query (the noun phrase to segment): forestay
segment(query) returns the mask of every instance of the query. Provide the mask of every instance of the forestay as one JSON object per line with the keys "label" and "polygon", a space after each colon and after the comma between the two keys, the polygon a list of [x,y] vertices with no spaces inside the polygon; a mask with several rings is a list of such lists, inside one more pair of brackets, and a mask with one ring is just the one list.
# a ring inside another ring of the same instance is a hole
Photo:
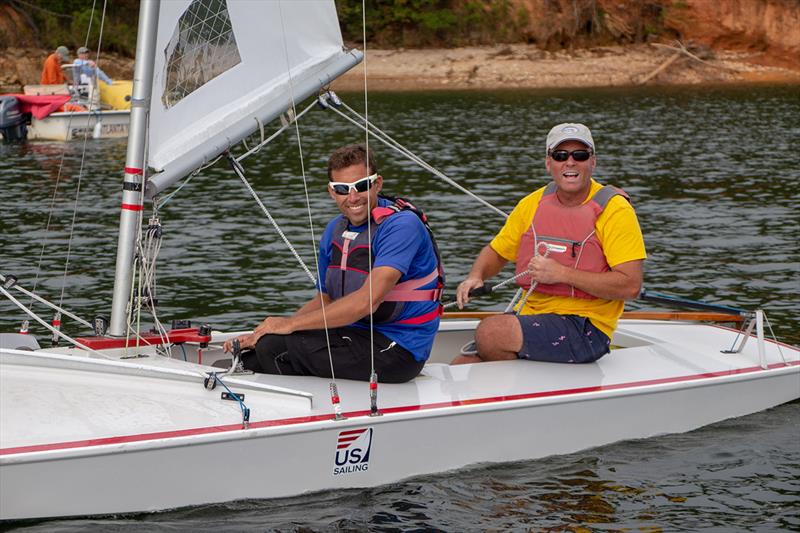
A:
{"label": "forestay", "polygon": [[297,102],[306,98],[359,62],[362,53],[344,50],[334,2],[330,0],[280,1],[238,0],[174,0],[161,3],[150,113],[148,166],[157,172],[148,182],[147,195],[151,197],[277,117]]}

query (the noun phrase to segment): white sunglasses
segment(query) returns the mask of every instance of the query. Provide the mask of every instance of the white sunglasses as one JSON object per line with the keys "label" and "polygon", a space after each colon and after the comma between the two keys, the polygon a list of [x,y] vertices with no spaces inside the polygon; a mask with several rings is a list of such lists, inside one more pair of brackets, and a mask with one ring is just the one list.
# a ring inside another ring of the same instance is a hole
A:
{"label": "white sunglasses", "polygon": [[362,193],[365,192],[371,188],[373,182],[377,179],[378,175],[377,173],[360,179],[352,183],[338,182],[329,182],[329,187],[338,195],[349,195],[350,190],[354,190],[358,193]]}

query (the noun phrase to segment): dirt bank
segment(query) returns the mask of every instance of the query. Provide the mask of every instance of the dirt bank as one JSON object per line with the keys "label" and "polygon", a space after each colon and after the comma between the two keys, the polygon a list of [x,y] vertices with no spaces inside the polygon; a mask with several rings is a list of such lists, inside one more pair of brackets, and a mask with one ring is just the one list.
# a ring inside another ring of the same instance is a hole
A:
{"label": "dirt bank", "polygon": [[[639,45],[600,47],[570,51],[547,52],[530,45],[511,45],[440,50],[368,50],[367,64],[368,86],[372,90],[564,88],[646,85],[672,85],[717,83],[734,84],[757,82],[800,83],[800,67],[791,68],[760,64],[761,54],[757,52],[713,51],[706,48],[688,48],[691,56],[675,49],[672,45],[645,44]],[[340,90],[363,90],[363,63],[335,82],[334,87]]]}
{"label": "dirt bank", "polygon": [[[647,85],[706,84],[710,83],[735,84],[758,82],[800,83],[800,68],[762,64],[761,52],[723,51],[688,47],[696,59],[665,45],[641,44],[637,45],[599,47],[569,51],[548,52],[531,45],[515,45],[427,50],[368,50],[367,67],[369,88],[376,91],[395,90],[564,88]],[[39,49],[8,48],[0,51],[0,92],[19,92],[22,85],[38,83],[42,63],[49,52]],[[114,79],[132,79],[133,59],[107,55],[100,58],[100,67]],[[336,90],[363,90],[363,63],[334,83]]]}

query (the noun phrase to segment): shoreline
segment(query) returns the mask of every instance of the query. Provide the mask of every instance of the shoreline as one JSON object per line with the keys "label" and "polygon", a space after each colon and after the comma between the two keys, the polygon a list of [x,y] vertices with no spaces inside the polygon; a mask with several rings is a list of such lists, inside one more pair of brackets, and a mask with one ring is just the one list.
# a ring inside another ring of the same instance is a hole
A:
{"label": "shoreline", "polygon": [[[545,51],[533,45],[518,44],[440,49],[367,49],[368,90],[388,92],[443,90],[513,90],[703,85],[800,84],[800,60],[757,52],[702,49],[681,50],[675,46],[652,43],[620,46],[602,46],[571,50]],[[36,48],[0,48],[0,92],[21,92],[24,84],[38,84],[42,64],[49,52]],[[113,79],[133,79],[133,59],[104,53],[100,59],[101,68]],[[364,91],[364,61],[332,83],[332,89],[344,92]]]}
{"label": "shoreline", "polygon": [[[800,84],[800,65],[764,65],[765,55],[742,52],[705,50],[704,57],[680,52],[669,46],[652,44],[598,47],[568,51],[546,52],[532,45],[513,44],[492,46],[447,49],[381,50],[368,50],[367,60],[368,86],[370,91],[545,89],[691,85],[719,84],[736,85],[771,83]],[[364,66],[363,62],[331,84],[333,88],[344,92],[364,90]]]}

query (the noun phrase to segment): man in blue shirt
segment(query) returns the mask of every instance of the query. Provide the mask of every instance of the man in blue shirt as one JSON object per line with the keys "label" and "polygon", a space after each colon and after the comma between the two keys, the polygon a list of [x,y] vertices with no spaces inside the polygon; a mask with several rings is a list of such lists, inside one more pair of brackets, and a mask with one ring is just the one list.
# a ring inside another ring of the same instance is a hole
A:
{"label": "man in blue shirt", "polygon": [[106,75],[96,64],[95,61],[89,59],[89,50],[85,47],[80,47],[77,52],[79,58],[73,61],[74,75],[74,82],[80,84],[92,84],[96,85],[95,77],[110,85],[113,84],[113,80]]}
{"label": "man in blue shirt", "polygon": [[[335,150],[328,162],[328,192],[342,213],[329,223],[321,239],[318,264],[320,279],[316,296],[290,317],[267,317],[249,334],[238,338],[243,350],[242,361],[246,369],[266,373],[331,377],[331,367],[338,378],[369,380],[373,366],[379,381],[394,383],[409,381],[419,373],[430,354],[441,311],[440,300],[444,277],[435,243],[422,213],[402,199],[392,200],[379,196],[383,183],[372,154],[362,145],[350,145]],[[225,344],[226,351],[232,350],[230,341]]]}

